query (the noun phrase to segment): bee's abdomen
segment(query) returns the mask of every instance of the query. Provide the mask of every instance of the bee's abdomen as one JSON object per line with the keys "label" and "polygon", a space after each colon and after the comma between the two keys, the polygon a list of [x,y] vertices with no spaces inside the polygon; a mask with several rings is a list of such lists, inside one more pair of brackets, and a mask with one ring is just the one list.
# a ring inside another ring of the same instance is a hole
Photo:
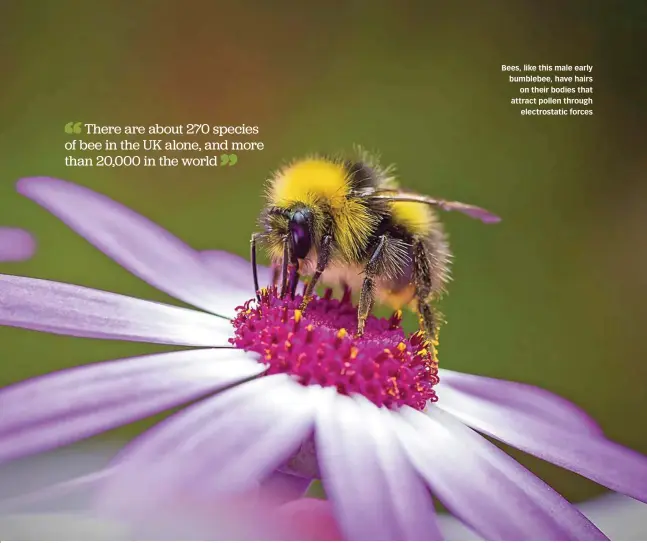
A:
{"label": "bee's abdomen", "polygon": [[394,226],[403,230],[412,236],[418,236],[423,237],[429,235],[433,229],[438,224],[438,220],[434,212],[428,204],[413,202],[390,202],[391,211],[390,218],[391,222]]}

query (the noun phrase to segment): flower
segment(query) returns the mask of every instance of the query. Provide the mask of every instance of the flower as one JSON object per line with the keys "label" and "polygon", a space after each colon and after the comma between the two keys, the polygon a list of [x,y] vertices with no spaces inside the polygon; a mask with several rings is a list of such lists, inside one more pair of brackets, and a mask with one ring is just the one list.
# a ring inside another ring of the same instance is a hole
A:
{"label": "flower", "polygon": [[0,261],[21,261],[29,259],[33,254],[35,250],[35,242],[32,236],[24,230],[16,228],[0,227]]}
{"label": "flower", "polygon": [[[250,265],[243,259],[220,251],[197,252],[152,222],[104,196],[68,182],[46,178],[21,179],[18,190],[50,211],[115,261],[151,285],[203,311],[171,306],[69,284],[9,275],[0,275],[0,324],[73,336],[130,340],[197,348],[82,366],[29,380],[0,390],[0,462],[61,446],[163,410],[198,400],[131,442],[115,459],[102,491],[104,495],[138,486],[151,495],[187,490],[205,498],[245,491],[280,469],[310,477],[320,475],[342,535],[348,539],[441,540],[430,492],[477,534],[489,539],[600,540],[605,536],[564,498],[474,430],[583,475],[614,490],[647,502],[647,458],[605,438],[597,424],[573,404],[536,387],[439,369],[424,365],[414,336],[406,338],[396,322],[371,317],[365,338],[358,340],[340,331],[350,318],[348,302],[317,298],[304,314],[296,312],[292,301],[279,301],[271,288],[264,291],[260,307],[252,301]],[[271,282],[269,269],[260,270],[263,284]]]}
{"label": "flower", "polygon": [[[89,470],[100,470],[117,450],[116,444],[76,446],[33,457],[11,466],[12,470],[0,470],[0,495],[23,491],[22,504],[13,502],[11,514],[6,514],[6,501],[0,501],[0,533],[10,540],[51,540],[54,532],[58,540],[198,540],[205,541],[228,540],[266,540],[329,541],[342,540],[329,501],[301,497],[303,490],[292,486],[295,481],[278,473],[259,495],[203,503],[189,496],[167,495],[162,503],[151,500],[142,494],[125,498],[137,501],[138,509],[134,518],[130,513],[134,510],[127,504],[122,514],[106,516],[105,512],[93,509],[86,493],[66,492],[57,494],[37,492],[37,499],[25,500],[24,489],[49,484],[54,480],[67,480]],[[641,541],[647,536],[647,526],[643,521],[647,505],[621,495],[609,493],[574,505],[616,541]],[[482,539],[456,519],[445,513],[439,513],[437,519],[445,540],[472,541]],[[142,504],[150,506],[148,510],[141,511]]]}
{"label": "flower", "polygon": [[[77,485],[74,492],[52,494],[52,486],[46,486],[46,492],[32,492],[37,488],[57,480],[69,480],[84,471],[101,469],[115,452],[116,446],[104,444],[82,445],[26,459],[7,470],[0,470],[0,496],[17,492],[22,493],[22,503],[13,503],[8,514],[6,501],[0,501],[0,533],[17,541],[50,540],[122,540],[211,541],[234,540],[340,540],[332,513],[324,500],[301,498],[303,491],[293,487],[288,477],[275,477],[258,492],[218,500],[202,501],[190,495],[167,495],[153,502],[142,492],[120,498],[137,502],[138,508],[129,507],[128,503],[118,511],[98,510],[92,507],[92,500]],[[25,500],[24,491],[31,489],[30,500]]]}

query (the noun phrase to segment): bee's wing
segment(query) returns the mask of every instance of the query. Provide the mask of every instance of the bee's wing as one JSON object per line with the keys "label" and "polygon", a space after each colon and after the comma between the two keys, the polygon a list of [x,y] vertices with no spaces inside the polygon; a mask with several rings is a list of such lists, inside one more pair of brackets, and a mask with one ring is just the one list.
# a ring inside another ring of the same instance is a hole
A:
{"label": "bee's wing", "polygon": [[501,221],[500,217],[482,208],[472,205],[454,201],[448,201],[436,199],[426,196],[413,193],[397,192],[383,193],[378,192],[370,196],[371,199],[380,200],[423,203],[440,208],[446,211],[457,211],[486,223],[496,223]]}

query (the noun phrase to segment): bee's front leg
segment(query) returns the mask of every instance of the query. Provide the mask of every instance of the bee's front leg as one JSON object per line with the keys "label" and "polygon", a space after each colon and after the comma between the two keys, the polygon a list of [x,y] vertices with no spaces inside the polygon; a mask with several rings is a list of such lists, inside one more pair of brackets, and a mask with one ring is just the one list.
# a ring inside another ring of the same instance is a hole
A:
{"label": "bee's front leg", "polygon": [[332,236],[324,236],[319,249],[319,254],[317,257],[317,268],[312,278],[306,287],[300,309],[303,311],[307,306],[312,298],[312,295],[322,274],[326,269],[330,260],[330,255],[332,247]]}
{"label": "bee's front leg", "polygon": [[283,299],[286,294],[288,286],[288,266],[290,259],[290,247],[287,235],[283,242],[283,256],[281,270],[281,283],[280,298]]}
{"label": "bee's front leg", "polygon": [[259,285],[257,265],[257,249],[256,251],[258,237],[262,234],[259,233],[253,233],[250,242],[250,252],[252,269],[255,295],[258,301],[260,302],[259,289]]}
{"label": "bee's front leg", "polygon": [[326,235],[323,239],[319,250],[316,270],[311,280],[308,284],[305,290],[300,308],[303,312],[307,306],[311,299],[317,283],[328,265],[330,260],[332,241],[332,236]]}
{"label": "bee's front leg", "polygon": [[299,281],[300,275],[299,270],[299,266],[298,262],[296,263],[292,263],[289,267],[290,271],[289,276],[289,285],[288,289],[290,294],[290,298],[294,299]]}

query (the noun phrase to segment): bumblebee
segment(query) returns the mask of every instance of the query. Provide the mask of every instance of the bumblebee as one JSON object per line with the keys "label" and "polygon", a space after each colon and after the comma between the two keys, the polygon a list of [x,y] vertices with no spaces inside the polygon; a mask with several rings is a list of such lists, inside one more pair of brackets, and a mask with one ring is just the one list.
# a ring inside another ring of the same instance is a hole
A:
{"label": "bumblebee", "polygon": [[305,290],[301,309],[305,310],[319,281],[332,286],[343,286],[359,293],[357,336],[363,335],[366,321],[376,300],[398,310],[407,304],[418,313],[421,332],[433,347],[434,359],[440,320],[435,304],[445,291],[450,275],[451,253],[443,226],[434,210],[458,211],[487,223],[499,222],[500,218],[481,208],[458,202],[451,202],[405,191],[400,188],[393,166],[381,167],[378,159],[359,149],[356,159],[315,156],[298,160],[279,170],[268,180],[267,205],[260,217],[261,232],[253,234],[251,241],[251,255],[256,293],[259,289],[256,267],[256,242],[266,246],[273,264],[275,285],[281,277],[280,296],[294,296],[300,276],[311,276]]}

